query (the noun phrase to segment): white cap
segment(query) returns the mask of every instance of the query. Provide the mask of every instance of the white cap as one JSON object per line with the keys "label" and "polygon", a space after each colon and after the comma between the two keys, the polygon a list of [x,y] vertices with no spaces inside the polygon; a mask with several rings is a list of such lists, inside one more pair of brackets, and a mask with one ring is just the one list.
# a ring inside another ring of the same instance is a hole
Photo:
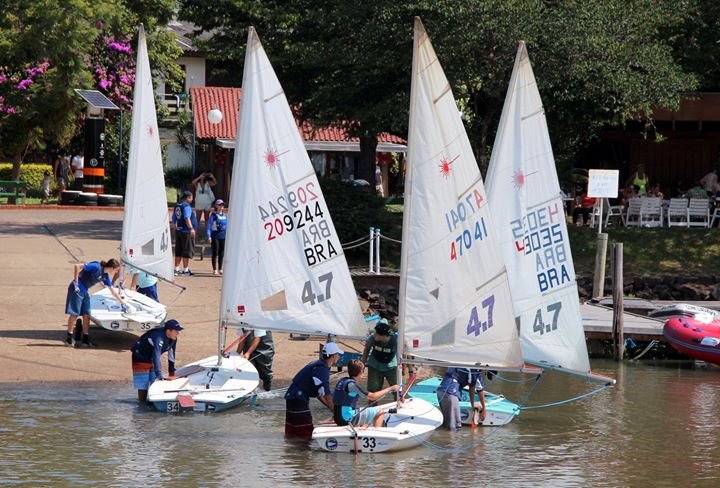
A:
{"label": "white cap", "polygon": [[344,352],[339,348],[337,344],[333,342],[328,342],[323,348],[323,354],[327,357],[337,353],[338,354],[344,354]]}

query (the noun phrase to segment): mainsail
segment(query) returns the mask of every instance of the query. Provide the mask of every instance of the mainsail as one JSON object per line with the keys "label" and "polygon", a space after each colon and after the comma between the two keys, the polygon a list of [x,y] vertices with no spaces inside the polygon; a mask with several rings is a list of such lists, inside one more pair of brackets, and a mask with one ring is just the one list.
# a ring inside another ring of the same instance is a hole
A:
{"label": "mainsail", "polygon": [[139,29],[136,74],[133,105],[132,121],[121,246],[121,255],[125,262],[168,281],[173,281],[173,258],[169,227],[169,221],[160,142],[156,115],[154,94],[144,30],[141,25]]}
{"label": "mainsail", "polygon": [[229,201],[229,214],[220,319],[229,325],[243,323],[259,328],[292,332],[328,334],[355,337],[365,336],[367,331],[342,249],[319,184],[283,90],[255,31],[251,26],[248,36],[242,84],[243,89],[235,155],[232,189]]}
{"label": "mainsail", "polygon": [[520,42],[486,178],[489,199],[505,264],[508,268],[515,312],[518,321],[523,355],[528,364],[591,375],[579,305],[579,299],[562,198],[544,111],[525,44]]}
{"label": "mainsail", "polygon": [[400,286],[400,325],[408,353],[421,358],[453,364],[481,365],[501,369],[522,369],[523,363],[514,318],[510,289],[489,207],[485,188],[450,86],[420,19],[416,17],[415,24],[407,171],[406,175]]}

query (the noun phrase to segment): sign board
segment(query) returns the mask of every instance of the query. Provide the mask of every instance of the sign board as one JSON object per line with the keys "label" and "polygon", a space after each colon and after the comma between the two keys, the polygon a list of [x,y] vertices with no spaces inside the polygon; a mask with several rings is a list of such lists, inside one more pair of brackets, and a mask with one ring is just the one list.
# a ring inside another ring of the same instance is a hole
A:
{"label": "sign board", "polygon": [[617,198],[619,185],[619,170],[611,170],[589,169],[588,196],[592,198]]}

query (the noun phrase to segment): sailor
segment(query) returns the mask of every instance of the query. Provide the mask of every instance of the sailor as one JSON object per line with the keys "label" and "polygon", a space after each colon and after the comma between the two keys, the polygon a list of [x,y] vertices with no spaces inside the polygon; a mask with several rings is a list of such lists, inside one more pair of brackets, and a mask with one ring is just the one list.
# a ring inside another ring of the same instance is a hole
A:
{"label": "sailor", "polygon": [[[66,299],[65,311],[68,315],[66,345],[77,347],[96,347],[95,343],[89,339],[90,297],[89,289],[100,282],[104,287],[108,287],[115,298],[122,306],[126,307],[125,301],[115,289],[112,284],[117,271],[120,267],[120,263],[114,258],[107,261],[95,261],[74,265],[74,272],[73,281],[69,284]],[[73,335],[76,319],[82,315],[82,342],[77,342]]]}
{"label": "sailor", "polygon": [[142,403],[146,402],[149,387],[155,380],[163,380],[161,354],[168,352],[168,379],[174,379],[175,369],[175,356],[178,337],[180,332],[184,329],[177,320],[172,319],[165,322],[164,327],[153,329],[143,334],[132,346],[132,360],[133,382],[135,387],[138,391],[138,400]]}
{"label": "sailor", "polygon": [[315,397],[332,412],[334,408],[329,382],[330,368],[337,363],[339,356],[344,352],[333,342],[328,342],[322,349],[321,359],[311,362],[297,373],[285,395],[286,405],[285,436],[312,437],[313,421],[309,405],[309,399]]}
{"label": "sailor", "polygon": [[157,302],[159,302],[157,288],[158,278],[141,270],[128,265],[127,264],[128,274],[123,283],[123,286],[129,277],[131,280],[130,289],[134,289],[139,293],[147,296]]}
{"label": "sailor", "polygon": [[365,345],[362,357],[362,361],[366,366],[368,371],[367,388],[368,392],[376,392],[382,390],[385,378],[391,386],[397,384],[397,350],[398,336],[397,332],[392,331],[387,319],[383,318],[376,323],[374,334],[369,335],[365,342]]}
{"label": "sailor", "polygon": [[271,332],[261,329],[249,329],[241,328],[242,333],[247,335],[240,339],[237,348],[237,352],[241,354],[253,364],[257,370],[265,391],[270,391],[273,377],[272,365],[274,354],[274,345]]}
{"label": "sailor", "polygon": [[469,396],[474,414],[477,409],[475,398],[475,394],[477,391],[480,402],[480,410],[479,414],[481,423],[485,418],[485,403],[484,386],[482,380],[482,371],[477,369],[457,368],[448,368],[444,377],[437,389],[437,395],[443,415],[443,424],[447,429],[452,430],[462,427],[461,413],[459,403],[462,397],[462,391],[464,387],[469,386]]}
{"label": "sailor", "polygon": [[376,401],[391,391],[398,392],[400,389],[399,385],[393,385],[383,390],[376,392],[368,392],[359,385],[357,381],[363,374],[365,370],[364,364],[359,360],[352,360],[348,365],[348,377],[341,379],[337,384],[333,394],[334,418],[336,424],[342,426],[350,424],[357,426],[373,425],[375,427],[383,427],[384,411],[378,407],[368,406],[358,411],[357,406],[361,395],[367,397],[369,401]]}

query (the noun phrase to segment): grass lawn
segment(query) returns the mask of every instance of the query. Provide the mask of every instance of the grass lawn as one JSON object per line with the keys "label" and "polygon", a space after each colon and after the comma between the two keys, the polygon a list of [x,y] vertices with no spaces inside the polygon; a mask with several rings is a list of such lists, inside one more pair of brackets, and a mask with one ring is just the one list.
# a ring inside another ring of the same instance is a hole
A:
{"label": "grass lawn", "polygon": [[[624,274],[629,277],[663,274],[674,274],[688,276],[720,274],[720,229],[686,228],[641,228],[612,227],[603,230],[608,234],[607,274],[611,269],[612,244],[618,242],[623,242]],[[597,230],[586,227],[578,227],[568,224],[570,240],[575,267],[578,274],[593,275],[597,242]],[[402,224],[402,205],[387,205],[382,230],[383,235],[400,240]],[[381,267],[386,268],[399,269],[400,245],[384,240],[381,243]],[[368,253],[366,245],[347,256],[352,264],[367,265]]]}
{"label": "grass lawn", "polygon": [[[623,251],[624,271],[625,275],[642,276],[656,274],[675,274],[687,276],[720,274],[717,269],[720,262],[720,229],[686,228],[611,228],[607,229],[608,237],[608,271],[612,252],[612,243],[623,242]],[[593,274],[597,239],[597,230],[585,227],[576,227],[569,225],[569,232],[576,272],[586,274]]]}

